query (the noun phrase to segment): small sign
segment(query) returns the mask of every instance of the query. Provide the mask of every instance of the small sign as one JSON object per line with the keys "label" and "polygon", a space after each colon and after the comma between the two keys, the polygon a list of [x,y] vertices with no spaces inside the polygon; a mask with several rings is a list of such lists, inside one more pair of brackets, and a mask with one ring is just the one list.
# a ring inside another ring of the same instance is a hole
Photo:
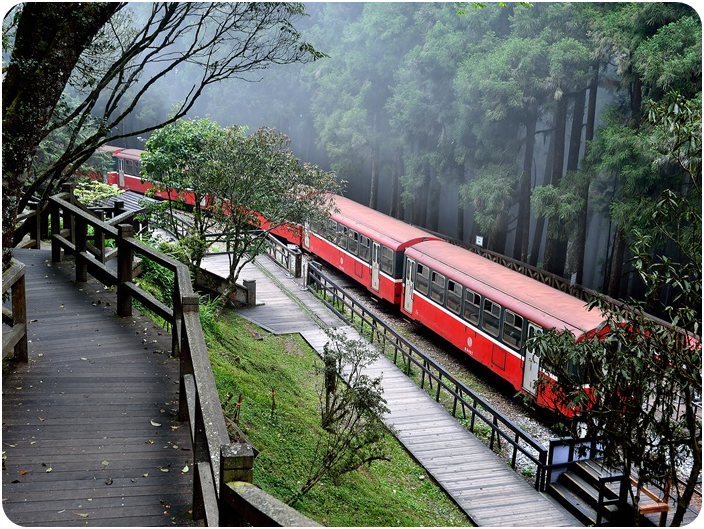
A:
{"label": "small sign", "polygon": [[481,236],[476,236],[475,239],[475,244],[478,246],[483,246],[483,237]]}

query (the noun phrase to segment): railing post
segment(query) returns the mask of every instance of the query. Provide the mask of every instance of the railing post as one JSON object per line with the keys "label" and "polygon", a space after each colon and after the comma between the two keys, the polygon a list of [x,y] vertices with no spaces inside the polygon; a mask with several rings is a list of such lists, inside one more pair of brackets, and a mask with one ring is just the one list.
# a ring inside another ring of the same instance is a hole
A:
{"label": "railing post", "polygon": [[295,266],[294,264],[295,269],[294,274],[295,278],[301,278],[302,276],[302,252],[298,251],[295,255]]}
{"label": "railing post", "polygon": [[118,251],[117,274],[117,312],[120,317],[132,316],[132,296],[126,288],[126,283],[131,282],[132,278],[133,258],[133,250],[128,240],[132,238],[133,234],[133,225],[125,224],[118,225],[118,234],[117,243]]}
{"label": "railing post", "polygon": [[75,256],[76,268],[76,283],[83,283],[87,281],[87,264],[86,260],[87,244],[87,224],[84,218],[80,216],[76,216],[74,225],[76,230],[75,245],[76,254]]}
{"label": "railing post", "polygon": [[20,325],[23,327],[23,336],[15,346],[14,351],[14,355],[16,360],[24,363],[28,363],[28,346],[27,329],[26,306],[26,297],[25,272],[23,271],[21,276],[12,287],[12,309],[13,327]]}
{"label": "railing post", "polygon": [[220,459],[219,508],[219,526],[241,526],[242,522],[241,518],[235,510],[228,507],[227,503],[223,500],[224,495],[223,492],[228,483],[238,481],[242,482],[253,483],[253,470],[255,454],[252,445],[248,443],[233,443],[221,447]]}
{"label": "railing post", "polygon": [[52,201],[50,206],[51,212],[51,232],[52,254],[52,262],[56,263],[61,261],[61,253],[62,251],[61,246],[56,238],[61,232],[61,221],[60,208],[57,202]]}
{"label": "railing post", "polygon": [[247,293],[247,306],[252,307],[256,306],[256,280],[243,280],[243,284],[246,289]]}
{"label": "railing post", "polygon": [[[195,313],[197,314],[199,310],[199,296],[194,293],[181,296],[181,315],[179,316],[180,324],[179,326],[180,332],[175,333],[180,341],[179,350],[179,363],[180,367],[179,386],[179,402],[178,415],[179,421],[187,421],[189,417],[188,403],[186,389],[184,383],[184,376],[194,374],[192,358],[187,325],[183,322],[185,314]],[[173,327],[176,328],[176,320]]]}
{"label": "railing post", "polygon": [[41,231],[42,226],[41,219],[41,210],[42,203],[37,201],[33,206],[35,213],[33,221],[32,230],[30,237],[31,239],[35,240],[34,249],[41,249]]}
{"label": "railing post", "polygon": [[[95,228],[93,244],[98,251],[100,258],[101,263],[106,263],[105,233],[101,230]],[[95,212],[98,218],[101,222],[105,221],[105,210],[99,210]]]}

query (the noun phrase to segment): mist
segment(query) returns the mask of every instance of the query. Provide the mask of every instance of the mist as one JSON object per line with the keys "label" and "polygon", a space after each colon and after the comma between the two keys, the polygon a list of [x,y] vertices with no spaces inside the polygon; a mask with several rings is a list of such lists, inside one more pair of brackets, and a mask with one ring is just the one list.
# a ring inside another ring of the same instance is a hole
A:
{"label": "mist", "polygon": [[[299,159],[334,171],[346,185],[345,196],[388,214],[470,244],[481,237],[488,248],[520,260],[523,251],[527,261],[541,267],[555,236],[531,206],[527,217],[519,189],[520,175],[529,173],[528,193],[549,183],[556,187],[564,174],[583,168],[589,130],[598,130],[609,107],[627,104],[630,95],[622,78],[606,58],[595,81],[590,36],[571,22],[583,15],[578,5],[556,4],[531,6],[492,5],[459,15],[453,3],[312,3],[305,5],[309,16],[295,24],[305,40],[329,57],[308,64],[275,65],[208,86],[189,113],[189,117],[209,117],[223,126],[272,127],[289,136],[291,150]],[[605,195],[590,196],[586,208],[587,235],[580,272],[582,285],[599,291],[605,287],[615,230]],[[172,106],[184,98],[197,71],[186,68],[171,72],[159,85],[158,94],[142,102],[124,125],[135,131],[153,118],[167,116]],[[576,272],[563,253],[562,264],[554,273],[569,278]],[[486,178],[490,168],[500,167],[508,176],[505,182]],[[147,137],[127,137],[125,147],[141,148]],[[468,197],[467,188],[471,182],[483,182],[482,192]],[[565,39],[544,40],[546,27],[565,35]],[[521,233],[527,223],[529,245],[522,248]],[[573,243],[571,234],[561,250],[566,254]],[[560,65],[553,64],[559,52],[566,56]],[[526,154],[528,133],[535,144]],[[687,6],[681,6],[678,16],[687,16]]]}

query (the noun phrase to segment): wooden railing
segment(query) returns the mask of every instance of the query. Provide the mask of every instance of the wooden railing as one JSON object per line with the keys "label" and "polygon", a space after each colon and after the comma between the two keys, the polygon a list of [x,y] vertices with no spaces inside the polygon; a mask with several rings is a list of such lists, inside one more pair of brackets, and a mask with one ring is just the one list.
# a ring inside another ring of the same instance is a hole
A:
{"label": "wooden railing", "polygon": [[11,309],[3,304],[2,313],[3,326],[10,326],[7,333],[3,328],[2,344],[3,358],[14,352],[14,359],[21,362],[28,362],[28,350],[26,304],[25,274],[27,266],[12,258],[9,268],[3,273],[2,284],[3,300],[7,291],[11,290]]}
{"label": "wooden railing", "polygon": [[[240,482],[252,483],[256,451],[244,434],[235,427],[235,438],[231,439],[220,404],[199,316],[199,295],[193,291],[187,266],[153,249],[134,238],[129,214],[120,215],[108,222],[98,218],[72,202],[68,193],[51,197],[52,261],[59,262],[63,251],[76,259],[76,282],[85,282],[89,273],[104,285],[117,287],[117,315],[129,317],[132,313],[132,300],[136,299],[171,325],[172,337],[172,354],[180,357],[179,420],[189,422],[194,460],[193,517],[209,526],[251,523],[266,519],[269,525],[316,525],[312,521],[261,491],[252,502],[237,491],[248,487]],[[141,289],[133,280],[134,255],[153,261],[174,273],[174,287],[171,306],[166,305]],[[97,240],[115,240],[116,251],[93,243]],[[106,266],[108,253],[117,260],[116,271]],[[268,506],[276,503],[273,518],[269,518]],[[88,235],[90,226],[93,234]]]}
{"label": "wooden railing", "polygon": [[480,429],[488,429],[488,445],[493,450],[502,448],[500,443],[504,442],[510,447],[506,449],[510,456],[509,465],[516,470],[518,458],[522,457],[526,463],[535,465],[535,488],[543,491],[548,452],[544,446],[470,389],[408,340],[365,309],[363,304],[323,273],[318,265],[308,262],[307,284],[329,307],[353,325],[357,325],[361,335],[369,339],[371,343],[377,342],[382,352],[388,356],[400,367],[450,413],[461,421],[471,432],[478,434]]}

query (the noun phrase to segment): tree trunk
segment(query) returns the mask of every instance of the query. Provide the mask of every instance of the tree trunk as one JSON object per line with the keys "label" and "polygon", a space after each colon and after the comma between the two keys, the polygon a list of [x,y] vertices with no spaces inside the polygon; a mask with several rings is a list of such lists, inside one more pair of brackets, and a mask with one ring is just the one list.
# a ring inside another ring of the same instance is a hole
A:
{"label": "tree trunk", "polygon": [[[456,238],[461,241],[464,241],[465,229],[464,231],[465,215],[465,208],[462,202],[459,198],[459,191],[457,197],[457,219]],[[462,188],[462,187],[465,182],[465,163],[462,163],[460,169],[458,180],[458,190]]]}
{"label": "tree trunk", "polygon": [[395,218],[403,220],[404,216],[404,213],[401,200],[401,193],[400,176],[403,172],[403,161],[400,150],[396,150],[394,158],[394,163],[392,167],[392,181],[391,185],[392,191],[390,215]]}
{"label": "tree trunk", "polygon": [[377,114],[374,112],[373,119],[372,144],[370,148],[371,164],[371,180],[370,189],[369,208],[376,210],[377,206],[378,186],[379,188],[377,169],[378,148],[376,143],[377,133]]}
{"label": "tree trunk", "polygon": [[3,269],[12,256],[12,244],[19,203],[27,173],[31,166],[33,156],[71,73],[84,49],[107,21],[124,4],[116,3],[54,3],[49,10],[43,3],[28,2],[23,7],[17,27],[11,59],[4,74],[2,101],[3,116],[2,127],[3,155],[2,159],[3,217]]}
{"label": "tree trunk", "polygon": [[525,124],[526,128],[525,149],[524,153],[523,168],[519,184],[518,193],[519,207],[513,253],[513,258],[527,263],[528,257],[529,236],[530,228],[530,198],[532,169],[534,156],[535,136],[537,117],[532,113],[526,120]]}
{"label": "tree trunk", "polygon": [[[583,192],[584,200],[582,207],[578,214],[577,227],[574,244],[574,253],[570,265],[570,269],[576,273],[576,283],[581,285],[583,281],[584,265],[584,258],[586,250],[586,243],[588,223],[588,204],[590,180],[586,180]],[[592,67],[593,75],[589,88],[589,95],[587,109],[587,113],[585,135],[585,141],[587,148],[594,137],[598,83],[599,64],[595,63]]]}
{"label": "tree trunk", "polygon": [[618,226],[616,230],[614,245],[612,252],[608,286],[606,294],[610,297],[614,298],[618,298],[620,294],[620,289],[623,271],[623,263],[626,247],[626,242],[622,227]]}
{"label": "tree trunk", "polygon": [[[561,234],[563,230],[561,220],[551,217],[548,221],[548,240],[547,238],[544,260],[544,270],[561,276],[564,270],[566,247],[566,240],[562,240]],[[563,175],[565,142],[567,107],[567,98],[564,96],[558,101],[555,113],[554,142],[553,160],[550,183],[556,187]]]}
{"label": "tree trunk", "polygon": [[[579,169],[579,156],[582,144],[582,130],[584,123],[584,119],[586,96],[586,89],[576,93],[574,97],[574,104],[567,167],[567,172],[577,172]],[[579,232],[586,229],[586,205],[589,186],[580,179],[580,183],[576,190],[578,194],[583,200],[583,205],[579,212],[584,212],[584,219],[578,214],[576,223],[575,232],[570,234],[570,240],[566,247],[566,269],[567,273],[566,277],[570,277],[573,273],[577,276],[577,271],[578,265],[574,262],[578,260],[575,254],[577,253],[580,245],[583,249],[585,234]]]}
{"label": "tree trunk", "polygon": [[429,169],[428,186],[428,190],[426,194],[427,208],[427,218],[424,227],[428,228],[429,230],[437,232],[439,224],[441,189],[441,184],[435,175],[435,171],[433,169]]}

